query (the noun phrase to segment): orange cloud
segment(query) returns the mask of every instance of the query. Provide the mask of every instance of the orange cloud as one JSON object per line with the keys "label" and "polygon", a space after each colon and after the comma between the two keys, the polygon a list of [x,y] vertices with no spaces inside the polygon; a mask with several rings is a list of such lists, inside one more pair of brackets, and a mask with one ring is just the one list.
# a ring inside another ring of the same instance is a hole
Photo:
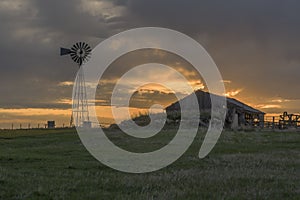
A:
{"label": "orange cloud", "polygon": [[0,108],[0,112],[2,115],[9,114],[14,114],[20,116],[31,116],[48,115],[70,115],[71,109],[51,109],[37,108],[33,108],[15,109],[4,109]]}
{"label": "orange cloud", "polygon": [[262,104],[254,106],[261,109],[279,108],[282,108],[282,106],[275,104]]}
{"label": "orange cloud", "polygon": [[55,102],[56,103],[68,104],[72,105],[72,99],[68,99],[64,98],[65,99],[61,99]]}
{"label": "orange cloud", "polygon": [[270,101],[276,103],[290,102],[292,100],[284,99],[274,99]]}
{"label": "orange cloud", "polygon": [[70,81],[63,81],[65,82],[61,82],[57,85],[60,86],[73,86],[74,83]]}
{"label": "orange cloud", "polygon": [[205,89],[205,85],[201,80],[197,79],[195,80],[189,80],[189,83],[191,86],[195,91],[201,89],[201,90]]}
{"label": "orange cloud", "polygon": [[239,94],[243,89],[239,89],[235,90],[232,90],[225,93],[225,96],[228,97],[233,97]]}
{"label": "orange cloud", "polygon": [[230,80],[222,80],[221,82],[230,84],[231,83],[233,82]]}

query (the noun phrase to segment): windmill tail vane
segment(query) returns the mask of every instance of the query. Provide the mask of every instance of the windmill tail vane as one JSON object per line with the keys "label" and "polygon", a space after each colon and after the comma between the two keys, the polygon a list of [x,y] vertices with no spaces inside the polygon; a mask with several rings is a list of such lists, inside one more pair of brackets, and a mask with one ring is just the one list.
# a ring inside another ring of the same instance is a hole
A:
{"label": "windmill tail vane", "polygon": [[60,54],[61,56],[65,55],[69,55],[71,52],[71,50],[66,48],[60,48]]}

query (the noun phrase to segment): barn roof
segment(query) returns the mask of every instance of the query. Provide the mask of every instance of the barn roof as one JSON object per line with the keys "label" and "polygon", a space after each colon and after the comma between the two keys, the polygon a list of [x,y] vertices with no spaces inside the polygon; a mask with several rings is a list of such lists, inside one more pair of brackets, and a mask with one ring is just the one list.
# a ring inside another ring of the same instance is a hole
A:
{"label": "barn roof", "polygon": [[243,109],[244,110],[252,113],[256,113],[265,114],[265,113],[252,107],[233,98],[227,98],[227,104],[232,104],[238,107]]}

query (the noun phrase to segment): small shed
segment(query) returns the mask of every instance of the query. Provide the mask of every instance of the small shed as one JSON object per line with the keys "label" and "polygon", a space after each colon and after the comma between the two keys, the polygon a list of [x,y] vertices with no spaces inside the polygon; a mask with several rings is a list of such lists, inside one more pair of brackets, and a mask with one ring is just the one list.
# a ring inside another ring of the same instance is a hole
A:
{"label": "small shed", "polygon": [[55,121],[48,121],[47,124],[48,129],[54,129],[55,127]]}
{"label": "small shed", "polygon": [[84,121],[83,124],[83,128],[92,128],[92,124],[91,121]]}

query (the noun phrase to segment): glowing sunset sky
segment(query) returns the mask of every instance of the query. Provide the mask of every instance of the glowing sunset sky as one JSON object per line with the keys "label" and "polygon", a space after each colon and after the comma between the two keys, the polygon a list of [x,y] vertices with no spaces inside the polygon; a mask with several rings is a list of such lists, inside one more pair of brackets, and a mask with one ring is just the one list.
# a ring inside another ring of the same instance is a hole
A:
{"label": "glowing sunset sky", "polygon": [[[69,125],[71,110],[71,101],[73,82],[78,69],[69,57],[59,57],[59,47],[71,47],[76,41],[85,41],[93,47],[105,39],[122,31],[137,27],[153,26],[173,29],[188,35],[199,42],[208,52],[216,63],[223,77],[228,96],[236,98],[250,105],[267,113],[280,113],[284,111],[295,113],[300,113],[300,87],[299,83],[300,75],[300,2],[292,0],[251,0],[241,1],[237,0],[217,1],[149,0],[80,0],[68,1],[54,0],[50,1],[30,0],[0,0],[0,57],[1,61],[0,76],[0,128],[9,128],[13,122],[17,128],[21,122],[25,128],[30,122],[32,127],[36,127],[38,123],[42,126],[48,120],[55,120],[58,126]],[[157,51],[144,51],[137,54],[128,55],[115,61],[105,75],[99,85],[99,94],[97,98],[97,111],[103,122],[111,122],[108,105],[110,92],[116,80],[126,71],[126,67],[139,64],[153,60],[173,67],[187,77],[194,89],[205,89],[205,85],[199,75],[194,72],[191,66],[173,55]],[[134,94],[132,105],[133,112],[146,108],[152,103],[161,103],[165,105],[174,100],[174,95],[163,87],[147,85]],[[150,71],[143,72],[143,76],[153,76]],[[137,81],[141,77],[137,75],[132,81]],[[173,79],[166,75],[162,78]],[[182,96],[186,95],[182,90]]]}

